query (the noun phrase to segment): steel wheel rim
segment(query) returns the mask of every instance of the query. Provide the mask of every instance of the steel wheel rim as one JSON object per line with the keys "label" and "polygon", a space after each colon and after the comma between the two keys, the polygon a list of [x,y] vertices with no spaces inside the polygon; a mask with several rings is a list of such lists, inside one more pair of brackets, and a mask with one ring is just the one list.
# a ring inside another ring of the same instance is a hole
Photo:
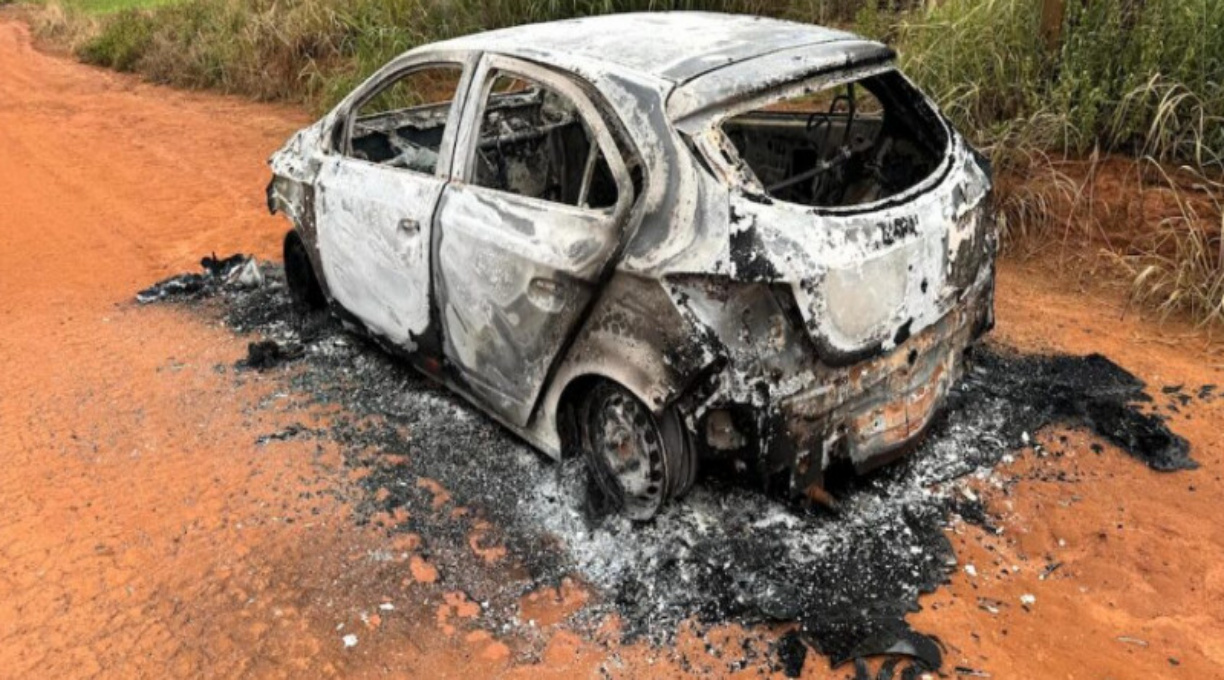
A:
{"label": "steel wheel rim", "polygon": [[589,414],[590,446],[618,492],[625,511],[632,518],[643,519],[652,516],[662,502],[665,492],[665,474],[660,438],[650,415],[639,403],[614,392],[599,399]]}

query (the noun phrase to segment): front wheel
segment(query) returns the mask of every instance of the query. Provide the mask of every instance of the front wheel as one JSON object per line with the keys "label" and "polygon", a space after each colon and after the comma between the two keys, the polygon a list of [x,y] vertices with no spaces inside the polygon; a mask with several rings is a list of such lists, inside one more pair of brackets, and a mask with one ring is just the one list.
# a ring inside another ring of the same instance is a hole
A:
{"label": "front wheel", "polygon": [[647,520],[654,516],[666,501],[683,495],[692,485],[696,471],[696,458],[678,415],[670,409],[657,419],[645,405],[623,387],[610,382],[602,382],[592,388],[584,400],[578,414],[578,426],[587,466],[600,489],[616,507],[633,520]]}

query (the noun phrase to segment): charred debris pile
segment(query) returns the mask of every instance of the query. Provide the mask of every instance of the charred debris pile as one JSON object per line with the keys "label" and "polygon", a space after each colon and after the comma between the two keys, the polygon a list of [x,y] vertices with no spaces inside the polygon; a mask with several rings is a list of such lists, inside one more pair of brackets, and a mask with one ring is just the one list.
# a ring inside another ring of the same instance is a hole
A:
{"label": "charred debris pile", "polygon": [[214,253],[201,259],[202,272],[181,273],[162,280],[137,293],[136,300],[142,304],[170,300],[190,300],[210,297],[225,287],[232,289],[247,289],[261,287],[264,283],[263,273],[255,259],[249,255],[236,254],[220,259]]}
{"label": "charred debris pile", "polygon": [[[209,315],[220,315],[235,332],[262,336],[238,367],[273,368],[285,362],[303,362],[305,370],[283,372],[295,392],[308,402],[340,404],[342,413],[326,431],[302,431],[344,444],[346,464],[373,470],[353,488],[338,480],[336,493],[349,494],[364,518],[405,507],[408,519],[390,530],[420,534],[448,589],[461,589],[484,604],[487,619],[504,630],[518,621],[517,600],[524,592],[576,575],[601,595],[571,620],[573,626],[595,625],[607,612],[620,613],[627,634],[665,641],[682,622],[797,622],[797,632],[781,639],[768,663],[788,674],[800,672],[809,644],[837,665],[869,657],[890,656],[881,678],[939,669],[943,662],[939,641],[911,629],[904,616],[917,609],[917,597],[944,584],[957,559],[943,531],[956,516],[989,527],[989,513],[959,482],[974,477],[991,478],[991,469],[1045,426],[1058,423],[1086,428],[1157,471],[1195,468],[1186,441],[1171,431],[1162,418],[1143,409],[1145,384],[1103,356],[1024,356],[986,345],[977,349],[973,368],[951,394],[949,407],[914,454],[872,476],[842,483],[837,511],[801,511],[723,478],[702,478],[691,494],[645,525],[598,513],[590,501],[589,482],[579,463],[552,464],[489,420],[321,314],[306,318],[294,313],[279,266],[257,266],[258,285],[231,273],[248,267],[246,258],[217,274],[209,265],[207,259],[203,283],[161,284],[141,293],[142,301],[181,298]],[[481,564],[471,555],[472,518],[430,511],[436,498],[422,479],[434,480],[491,527],[482,540],[505,547],[513,570]],[[753,662],[750,656],[729,663],[728,670]]]}

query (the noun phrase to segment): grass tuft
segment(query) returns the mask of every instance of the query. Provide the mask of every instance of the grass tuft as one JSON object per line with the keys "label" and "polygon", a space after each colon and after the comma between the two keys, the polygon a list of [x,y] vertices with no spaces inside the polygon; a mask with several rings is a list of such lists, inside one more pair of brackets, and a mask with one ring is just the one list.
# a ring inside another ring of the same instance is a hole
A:
{"label": "grass tuft", "polygon": [[148,50],[154,36],[154,18],[148,14],[135,9],[127,9],[119,12],[108,21],[106,30],[102,31],[76,48],[76,54],[82,60],[88,63],[104,66],[120,71],[133,71]]}
{"label": "grass tuft", "polygon": [[1132,293],[1135,300],[1153,305],[1164,314],[1185,313],[1205,324],[1224,323],[1224,223],[1224,185],[1205,177],[1188,165],[1171,170],[1150,156],[1144,162],[1159,192],[1172,207],[1159,209],[1153,224],[1140,235],[1141,243],[1127,252],[1110,254],[1132,277]]}

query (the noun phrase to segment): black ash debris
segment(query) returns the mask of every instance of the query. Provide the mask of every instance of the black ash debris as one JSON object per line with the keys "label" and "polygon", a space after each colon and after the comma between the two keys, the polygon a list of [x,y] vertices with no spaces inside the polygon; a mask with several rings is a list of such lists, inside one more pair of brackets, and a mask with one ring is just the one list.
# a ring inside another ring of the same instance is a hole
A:
{"label": "black ash debris", "polygon": [[1021,433],[1034,432],[1046,425],[1055,422],[1084,426],[1155,470],[1168,471],[1197,468],[1198,464],[1190,458],[1188,441],[1171,431],[1161,416],[1140,410],[1139,405],[1153,400],[1144,392],[1145,383],[1100,354],[1084,356],[1024,356],[985,352],[978,358],[978,374],[991,376],[992,380],[978,382],[981,393],[1013,401],[1016,406],[1016,418],[1009,423],[1005,433],[1012,440]]}
{"label": "black ash debris", "polygon": [[259,371],[265,371],[300,358],[305,354],[303,348],[297,343],[283,343],[272,340],[263,340],[261,341],[248,343],[248,349],[247,356],[235,364],[238,369],[251,369]]}
{"label": "black ash debris", "polygon": [[[800,673],[810,644],[837,665],[866,657],[887,657],[888,678],[896,668],[905,677],[942,667],[939,641],[910,628],[905,617],[918,608],[918,596],[944,584],[957,559],[944,531],[956,517],[991,528],[988,511],[962,484],[971,477],[1008,488],[991,470],[1051,423],[1086,427],[1158,471],[1193,468],[1186,442],[1143,408],[1144,385],[1104,357],[1022,356],[987,346],[978,349],[974,367],[951,394],[948,408],[919,448],[903,461],[837,489],[838,510],[804,512],[718,476],[701,478],[692,493],[645,525],[591,511],[586,473],[577,461],[554,465],[485,417],[323,315],[299,316],[293,311],[278,268],[264,266],[267,285],[248,290],[226,288],[204,311],[221,314],[229,328],[298,349],[310,370],[284,374],[293,392],[309,401],[342,406],[323,435],[343,444],[347,466],[369,468],[354,488],[338,480],[335,494],[352,494],[359,521],[404,507],[408,518],[390,531],[418,533],[446,588],[461,590],[480,603],[489,625],[514,631],[520,595],[575,574],[601,595],[571,619],[570,625],[595,627],[608,612],[620,615],[627,635],[665,642],[683,622],[794,623],[796,631],[776,645],[774,667],[789,674]],[[473,558],[470,546],[475,517],[492,527],[481,540],[504,547],[509,558],[495,567]],[[466,513],[437,512],[430,480],[436,481]]]}
{"label": "black ash debris", "polygon": [[142,304],[168,300],[193,300],[213,295],[225,286],[244,288],[256,288],[264,283],[264,275],[254,258],[248,255],[236,254],[220,259],[214,253],[201,259],[202,273],[185,273],[172,276],[138,292],[135,299]]}
{"label": "black ash debris", "polygon": [[313,436],[317,436],[323,433],[310,429],[300,423],[293,423],[280,430],[259,436],[255,441],[256,446],[263,446],[269,443],[274,442],[286,441]]}

